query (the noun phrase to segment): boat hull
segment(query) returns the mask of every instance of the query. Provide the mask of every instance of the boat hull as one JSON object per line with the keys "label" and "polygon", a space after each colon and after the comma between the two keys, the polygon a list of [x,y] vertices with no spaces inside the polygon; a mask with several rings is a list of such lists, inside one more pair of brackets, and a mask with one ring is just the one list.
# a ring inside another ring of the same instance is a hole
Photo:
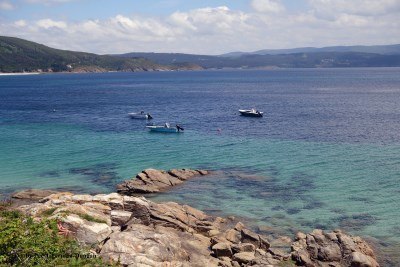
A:
{"label": "boat hull", "polygon": [[263,112],[257,112],[257,113],[246,110],[239,110],[239,111],[242,116],[251,117],[263,117]]}
{"label": "boat hull", "polygon": [[162,126],[146,126],[146,128],[147,128],[152,132],[169,133],[183,133],[182,131],[178,131],[178,129],[176,128],[169,128]]}
{"label": "boat hull", "polygon": [[137,119],[148,120],[153,118],[147,114],[146,114],[130,113],[128,114],[131,119]]}

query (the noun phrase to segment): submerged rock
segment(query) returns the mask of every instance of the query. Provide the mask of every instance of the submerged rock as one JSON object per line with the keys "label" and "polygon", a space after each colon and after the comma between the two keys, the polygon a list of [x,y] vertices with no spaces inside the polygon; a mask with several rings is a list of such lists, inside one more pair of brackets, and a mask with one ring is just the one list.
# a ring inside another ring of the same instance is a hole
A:
{"label": "submerged rock", "polygon": [[137,175],[135,179],[127,180],[122,183],[117,185],[117,192],[121,194],[128,195],[133,195],[153,193],[159,192],[167,189],[172,186],[179,184],[192,177],[200,175],[207,175],[209,171],[203,170],[178,169],[174,169],[167,171],[158,170],[152,169],[146,169]]}

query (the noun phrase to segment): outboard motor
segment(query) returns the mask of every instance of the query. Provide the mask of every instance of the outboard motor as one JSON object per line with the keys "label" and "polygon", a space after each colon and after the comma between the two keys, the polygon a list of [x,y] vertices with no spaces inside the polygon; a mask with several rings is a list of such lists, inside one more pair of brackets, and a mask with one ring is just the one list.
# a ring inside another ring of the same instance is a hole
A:
{"label": "outboard motor", "polygon": [[148,113],[147,114],[147,119],[149,119],[149,120],[154,118]]}
{"label": "outboard motor", "polygon": [[184,131],[184,130],[180,125],[176,125],[176,127],[179,133],[179,131]]}

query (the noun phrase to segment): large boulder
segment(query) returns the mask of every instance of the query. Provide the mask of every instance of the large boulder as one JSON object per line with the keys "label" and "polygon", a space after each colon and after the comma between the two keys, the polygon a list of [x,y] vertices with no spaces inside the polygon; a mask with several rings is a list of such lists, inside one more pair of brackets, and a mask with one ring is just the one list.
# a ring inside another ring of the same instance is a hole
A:
{"label": "large boulder", "polygon": [[375,267],[379,266],[375,259],[370,256],[364,254],[360,252],[353,252],[351,255],[351,267]]}
{"label": "large boulder", "polygon": [[167,171],[158,170],[152,169],[147,169],[136,175],[136,178],[129,180],[127,180],[122,183],[117,185],[117,192],[124,195],[133,195],[153,193],[159,192],[167,189],[172,186],[179,184],[186,180],[195,176],[208,174],[208,171],[203,170],[199,170],[181,169],[180,170],[174,169]]}
{"label": "large boulder", "polygon": [[377,262],[372,250],[367,243],[360,238],[351,236],[339,231],[328,233],[318,229],[317,229],[309,234],[298,233],[296,236],[296,240],[292,245],[292,251],[291,255],[293,260],[299,265],[312,266],[338,266],[371,267],[376,267],[380,266]]}
{"label": "large boulder", "polygon": [[101,249],[100,254],[104,259],[119,262],[123,265],[132,266],[217,266],[217,260],[212,258],[207,250],[209,244],[197,239],[197,237],[171,228],[167,229],[163,227],[152,227],[139,224],[132,224],[129,228],[122,232],[113,233]]}
{"label": "large boulder", "polygon": [[222,242],[220,243],[218,243],[212,246],[212,251],[213,251],[215,256],[219,258],[220,257],[232,257],[232,252],[230,244]]}
{"label": "large boulder", "polygon": [[255,259],[255,255],[254,252],[241,252],[233,255],[233,260],[238,262],[242,264],[249,264]]}
{"label": "large boulder", "polygon": [[259,249],[267,250],[270,246],[270,244],[266,238],[247,229],[242,229],[241,232],[241,242],[245,243],[249,243],[253,244],[256,248],[261,248]]}
{"label": "large boulder", "polygon": [[81,243],[87,245],[95,245],[100,243],[107,239],[112,232],[110,226],[105,223],[101,223],[89,221],[80,217],[79,215],[71,214],[62,219],[62,226],[69,230],[76,239]]}

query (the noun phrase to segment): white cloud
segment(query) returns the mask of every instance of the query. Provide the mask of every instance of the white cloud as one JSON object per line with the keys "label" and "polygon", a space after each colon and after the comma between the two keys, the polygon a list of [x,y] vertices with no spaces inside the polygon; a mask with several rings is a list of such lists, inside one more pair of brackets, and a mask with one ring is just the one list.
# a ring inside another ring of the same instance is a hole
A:
{"label": "white cloud", "polygon": [[15,8],[13,4],[12,4],[8,1],[0,1],[0,10],[13,10]]}
{"label": "white cloud", "polygon": [[17,20],[19,21],[15,21],[14,24],[16,27],[26,27],[27,25],[26,21],[24,20]]}
{"label": "white cloud", "polygon": [[254,10],[258,12],[265,13],[277,13],[281,12],[285,10],[285,7],[281,4],[280,0],[252,0],[251,5]]}
{"label": "white cloud", "polygon": [[[233,51],[251,51],[269,48],[285,48],[305,46],[319,46],[365,44],[379,44],[400,43],[400,30],[399,12],[389,11],[385,13],[363,15],[351,13],[347,7],[347,13],[339,9],[328,19],[317,14],[315,6],[304,12],[290,12],[283,10],[278,13],[243,12],[229,9],[225,6],[212,8],[210,7],[191,10],[186,12],[177,12],[164,16],[134,16],[118,15],[105,19],[98,19],[77,21],[57,20],[46,18],[38,20],[23,20],[11,22],[0,22],[0,35],[7,35],[20,37],[48,45],[57,48],[100,53],[120,53],[136,51],[149,52],[177,52],[207,54],[218,54]],[[321,2],[331,0],[317,0]]]}
{"label": "white cloud", "polygon": [[51,19],[44,19],[37,21],[36,24],[38,27],[46,29],[55,28],[66,29],[67,27],[67,23],[62,21],[55,21]]}
{"label": "white cloud", "polygon": [[385,15],[385,14],[399,12],[400,10],[400,0],[335,0],[308,0],[310,6],[316,11],[318,15],[327,17],[331,18],[338,14],[351,14],[364,16]]}

